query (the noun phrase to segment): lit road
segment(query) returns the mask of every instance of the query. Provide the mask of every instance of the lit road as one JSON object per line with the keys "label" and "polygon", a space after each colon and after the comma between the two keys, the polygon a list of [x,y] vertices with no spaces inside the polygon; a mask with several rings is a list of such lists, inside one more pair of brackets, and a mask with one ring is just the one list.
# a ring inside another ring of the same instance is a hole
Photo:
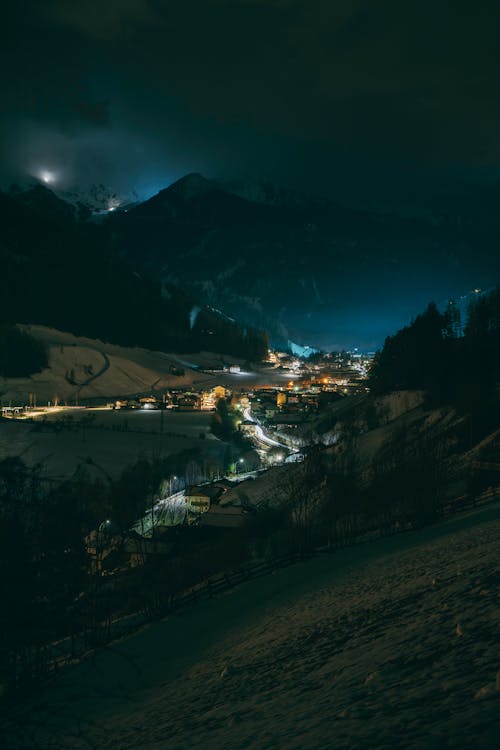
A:
{"label": "lit road", "polygon": [[145,516],[135,523],[132,528],[143,537],[151,536],[154,528],[158,526],[172,526],[181,524],[185,521],[187,510],[185,490],[182,490],[156,501],[153,508],[146,512]]}
{"label": "lit road", "polygon": [[255,422],[255,435],[257,440],[269,448],[274,447],[278,447],[283,448],[290,452],[297,452],[288,446],[273,439],[266,434],[261,426],[252,415],[251,409],[250,405],[243,410],[243,414],[246,420]]}

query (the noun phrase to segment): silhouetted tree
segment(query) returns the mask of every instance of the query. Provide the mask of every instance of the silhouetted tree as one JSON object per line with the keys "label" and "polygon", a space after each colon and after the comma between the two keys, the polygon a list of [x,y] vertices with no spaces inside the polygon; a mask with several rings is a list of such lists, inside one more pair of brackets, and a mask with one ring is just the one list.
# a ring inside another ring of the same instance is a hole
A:
{"label": "silhouetted tree", "polygon": [[405,327],[393,336],[389,336],[386,340],[383,349],[376,355],[370,375],[370,386],[376,394],[398,389],[425,389],[436,391],[443,387],[443,382],[447,373],[446,344],[444,333],[447,324],[444,316],[440,314],[435,304],[431,302],[425,312],[417,317],[410,326]]}
{"label": "silhouetted tree", "polygon": [[6,377],[24,377],[40,371],[48,365],[47,351],[44,345],[14,325],[2,324],[0,328],[0,375]]}

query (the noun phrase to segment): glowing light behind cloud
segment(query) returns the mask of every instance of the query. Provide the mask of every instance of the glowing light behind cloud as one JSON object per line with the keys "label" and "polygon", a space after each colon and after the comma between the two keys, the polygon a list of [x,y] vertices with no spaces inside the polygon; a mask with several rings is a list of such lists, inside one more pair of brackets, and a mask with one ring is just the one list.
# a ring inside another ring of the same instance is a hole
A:
{"label": "glowing light behind cloud", "polygon": [[56,181],[56,176],[54,172],[47,170],[42,170],[39,174],[39,176],[40,180],[46,184],[54,184]]}

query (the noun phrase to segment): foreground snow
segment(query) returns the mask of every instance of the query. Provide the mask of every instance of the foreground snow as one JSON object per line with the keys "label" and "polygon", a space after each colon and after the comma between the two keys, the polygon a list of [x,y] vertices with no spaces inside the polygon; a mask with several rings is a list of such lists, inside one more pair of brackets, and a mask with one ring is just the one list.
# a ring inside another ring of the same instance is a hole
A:
{"label": "foreground snow", "polygon": [[230,594],[175,615],[110,648],[60,676],[29,709],[29,722],[19,714],[19,724],[11,726],[7,747],[80,748],[208,750],[212,748],[240,749],[381,748],[492,748],[497,746],[500,710],[500,691],[495,690],[500,615],[498,542],[500,531],[499,504],[427,529],[315,559],[241,586]]}

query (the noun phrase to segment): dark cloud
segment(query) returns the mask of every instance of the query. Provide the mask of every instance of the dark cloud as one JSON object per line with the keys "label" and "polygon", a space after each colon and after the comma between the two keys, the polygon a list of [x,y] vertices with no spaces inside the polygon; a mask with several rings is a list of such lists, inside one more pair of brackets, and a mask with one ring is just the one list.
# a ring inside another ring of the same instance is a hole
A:
{"label": "dark cloud", "polygon": [[73,106],[75,113],[85,121],[96,126],[103,126],[108,124],[109,120],[109,106],[108,102],[90,102],[83,100],[76,100]]}
{"label": "dark cloud", "polygon": [[98,0],[79,0],[79,2],[68,2],[64,0],[54,0],[47,9],[47,15],[53,18],[55,22],[73,29],[82,34],[107,43],[114,41],[118,42],[127,41],[130,36],[130,28],[138,25],[148,27],[153,26],[161,17],[161,8],[159,15],[154,11],[153,4],[147,0],[107,0],[106,4]]}
{"label": "dark cloud", "polygon": [[40,149],[39,159],[60,140],[62,149],[74,152],[73,160],[95,164],[103,179],[157,180],[174,177],[189,169],[207,170],[213,174],[259,173],[290,184],[307,183],[326,191],[377,192],[405,182],[421,169],[459,170],[496,169],[500,158],[500,101],[497,96],[500,72],[498,3],[479,0],[473,5],[459,1],[404,3],[399,0],[151,0],[99,0],[20,2],[6,11],[3,27],[2,53],[5,59],[1,69],[4,154]]}

